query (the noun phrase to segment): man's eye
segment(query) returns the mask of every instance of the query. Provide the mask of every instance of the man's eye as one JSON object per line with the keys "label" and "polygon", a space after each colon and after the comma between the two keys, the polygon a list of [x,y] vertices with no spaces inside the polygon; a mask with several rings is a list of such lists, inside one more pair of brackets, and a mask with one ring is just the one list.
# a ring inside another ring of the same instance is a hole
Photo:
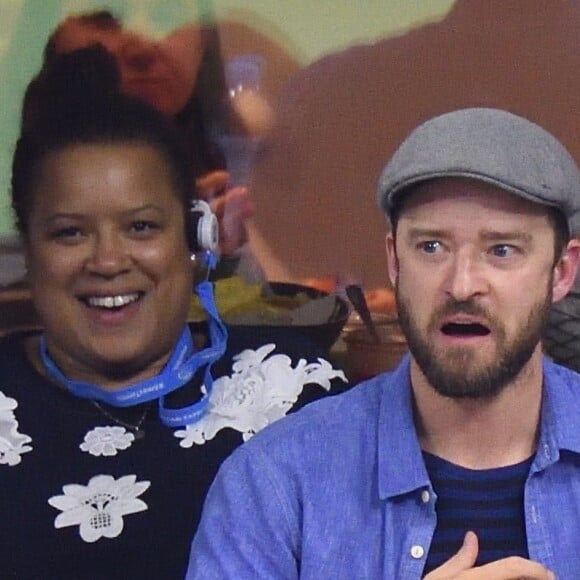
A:
{"label": "man's eye", "polygon": [[437,241],[431,240],[423,242],[420,245],[421,250],[425,252],[426,253],[433,254],[439,251],[441,247],[441,243]]}
{"label": "man's eye", "polygon": [[513,246],[505,244],[500,244],[492,247],[491,253],[496,257],[503,258],[509,257],[513,255],[515,251],[515,249]]}

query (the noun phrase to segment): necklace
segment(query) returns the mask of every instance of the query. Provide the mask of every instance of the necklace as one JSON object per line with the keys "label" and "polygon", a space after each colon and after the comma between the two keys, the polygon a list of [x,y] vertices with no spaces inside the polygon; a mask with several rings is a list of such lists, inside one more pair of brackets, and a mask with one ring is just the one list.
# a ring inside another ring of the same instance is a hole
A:
{"label": "necklace", "polygon": [[148,414],[151,407],[151,403],[146,404],[143,413],[136,423],[129,423],[115,416],[111,413],[96,400],[91,399],[90,401],[97,410],[108,419],[123,427],[124,427],[133,433],[136,441],[145,438],[145,431],[141,428]]}

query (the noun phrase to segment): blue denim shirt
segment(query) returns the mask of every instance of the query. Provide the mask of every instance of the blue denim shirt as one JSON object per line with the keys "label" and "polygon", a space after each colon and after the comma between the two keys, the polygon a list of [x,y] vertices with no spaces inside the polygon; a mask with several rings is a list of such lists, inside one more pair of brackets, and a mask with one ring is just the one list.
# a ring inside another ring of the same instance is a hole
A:
{"label": "blue denim shirt", "polygon": [[[224,463],[207,498],[201,523],[192,547],[187,579],[308,579],[407,580],[420,579],[436,524],[435,496],[427,474],[413,422],[408,358],[392,373],[380,375],[344,394],[314,403],[258,434]],[[525,517],[530,558],[546,565],[561,580],[580,580],[580,375],[545,360],[540,438],[525,490]]]}

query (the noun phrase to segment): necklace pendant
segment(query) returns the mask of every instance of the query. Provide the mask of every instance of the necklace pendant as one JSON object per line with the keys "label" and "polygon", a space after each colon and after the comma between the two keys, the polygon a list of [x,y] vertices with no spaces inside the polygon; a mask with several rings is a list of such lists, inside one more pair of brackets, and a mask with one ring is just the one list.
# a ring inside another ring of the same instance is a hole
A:
{"label": "necklace pendant", "polygon": [[[130,436],[131,442],[143,440],[145,436],[145,430],[141,428],[144,423],[152,404],[147,403],[141,416],[137,423],[129,423],[115,416],[104,407],[96,400],[91,400],[91,402],[96,409],[103,415],[121,427],[126,434]],[[116,428],[118,431],[119,427]]]}

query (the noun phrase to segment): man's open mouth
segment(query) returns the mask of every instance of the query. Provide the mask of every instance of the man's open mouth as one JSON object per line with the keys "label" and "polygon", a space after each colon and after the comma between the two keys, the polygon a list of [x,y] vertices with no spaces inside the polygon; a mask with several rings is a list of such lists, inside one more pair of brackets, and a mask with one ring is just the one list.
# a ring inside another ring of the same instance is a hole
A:
{"label": "man's open mouth", "polygon": [[444,324],[441,328],[441,331],[447,336],[454,336],[465,337],[476,336],[476,337],[489,335],[491,331],[487,326],[479,323],[470,323],[452,322]]}

